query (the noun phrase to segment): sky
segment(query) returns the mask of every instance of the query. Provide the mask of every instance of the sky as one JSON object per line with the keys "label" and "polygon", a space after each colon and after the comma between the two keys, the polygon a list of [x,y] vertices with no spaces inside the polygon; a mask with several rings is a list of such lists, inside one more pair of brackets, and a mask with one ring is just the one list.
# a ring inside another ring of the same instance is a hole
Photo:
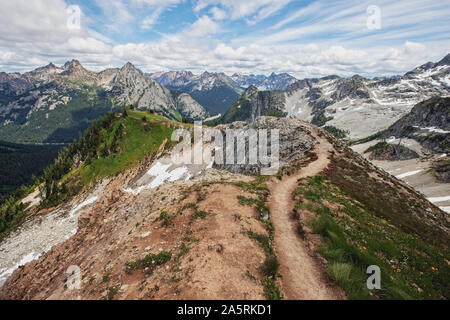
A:
{"label": "sky", "polygon": [[334,1],[312,0],[84,0],[0,0],[0,72],[25,72],[52,62],[58,65],[75,58],[88,69],[98,71],[130,62],[145,72],[184,70],[200,73],[204,71],[249,74],[265,74],[286,72],[298,78],[319,77],[333,74],[344,76],[358,74],[369,77],[401,74],[429,61],[438,61],[450,52],[450,1],[405,0],[393,1],[375,0],[371,1],[357,0]]}

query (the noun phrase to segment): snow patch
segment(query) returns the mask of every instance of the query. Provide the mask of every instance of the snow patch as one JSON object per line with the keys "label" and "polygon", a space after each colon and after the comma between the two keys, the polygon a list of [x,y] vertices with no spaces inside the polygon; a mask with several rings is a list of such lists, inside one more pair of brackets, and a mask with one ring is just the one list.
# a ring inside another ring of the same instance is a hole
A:
{"label": "snow patch", "polygon": [[70,216],[71,218],[74,217],[75,214],[84,207],[89,205],[97,201],[98,197],[96,196],[91,198],[90,198],[86,200],[73,209],[70,213]]}
{"label": "snow patch", "polygon": [[432,203],[436,203],[441,202],[448,201],[450,200],[450,196],[445,196],[441,197],[431,197],[426,199]]}
{"label": "snow patch", "polygon": [[1,270],[0,277],[0,286],[4,283],[11,274],[18,268],[30,262],[40,258],[42,254],[37,254],[33,252],[32,252],[22,257],[22,258],[19,263],[10,268]]}
{"label": "snow patch", "polygon": [[450,213],[450,206],[443,206],[439,207],[440,209],[448,213]]}
{"label": "snow patch", "polygon": [[404,173],[396,176],[396,178],[400,179],[410,176],[415,175],[423,171],[423,169],[419,169],[421,170],[417,170]]}
{"label": "snow patch", "polygon": [[163,164],[158,161],[154,166],[150,168],[146,174],[153,177],[152,181],[148,184],[139,187],[134,189],[130,188],[125,189],[124,191],[136,195],[146,189],[155,189],[163,184],[167,181],[172,182],[177,181],[181,179],[189,173],[187,167],[180,167],[173,170],[168,172],[168,170],[171,164]]}

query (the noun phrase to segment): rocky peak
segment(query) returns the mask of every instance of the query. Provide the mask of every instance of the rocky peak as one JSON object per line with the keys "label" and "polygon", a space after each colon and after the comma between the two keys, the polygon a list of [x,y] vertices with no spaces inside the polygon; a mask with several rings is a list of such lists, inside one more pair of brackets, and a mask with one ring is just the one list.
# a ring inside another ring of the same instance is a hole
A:
{"label": "rocky peak", "polygon": [[96,78],[97,74],[84,68],[79,61],[74,59],[65,63],[63,67],[64,71],[60,74],[64,76],[68,76],[71,78],[78,80],[88,81],[92,81],[96,80]]}
{"label": "rocky peak", "polygon": [[67,71],[79,70],[83,69],[83,67],[79,61],[74,59],[70,61],[69,61],[64,64],[64,70]]}
{"label": "rocky peak", "polygon": [[442,60],[437,63],[437,66],[449,66],[450,64],[450,53],[446,55]]}
{"label": "rocky peak", "polygon": [[243,95],[244,98],[250,98],[257,94],[259,91],[257,87],[253,85],[249,86],[246,90]]}
{"label": "rocky peak", "polygon": [[121,68],[122,73],[123,72],[127,72],[142,73],[140,70],[135,67],[132,63],[128,62]]}

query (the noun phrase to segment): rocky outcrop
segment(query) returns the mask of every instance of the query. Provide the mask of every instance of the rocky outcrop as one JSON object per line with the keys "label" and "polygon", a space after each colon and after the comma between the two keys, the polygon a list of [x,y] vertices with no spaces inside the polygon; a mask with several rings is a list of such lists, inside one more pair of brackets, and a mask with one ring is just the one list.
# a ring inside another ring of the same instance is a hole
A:
{"label": "rocky outcrop", "polygon": [[420,103],[414,106],[410,113],[404,116],[385,131],[382,135],[383,138],[388,138],[392,136],[399,138],[410,138],[415,140],[422,144],[425,148],[437,153],[446,153],[450,152],[450,98],[444,98],[436,97]]}
{"label": "rocky outcrop", "polygon": [[253,121],[260,116],[271,116],[284,117],[288,113],[284,112],[285,94],[281,91],[259,91],[257,87],[251,85],[233,105],[222,118],[223,122],[230,123],[236,121]]}
{"label": "rocky outcrop", "polygon": [[444,160],[439,160],[435,161],[432,165],[432,172],[433,172],[435,176],[437,181],[445,183],[450,183],[450,160],[446,159],[442,159]]}
{"label": "rocky outcrop", "polygon": [[111,97],[116,105],[133,105],[140,109],[154,110],[166,115],[170,118],[174,118],[175,106],[175,102],[172,97],[169,90],[152,79],[139,70],[134,65],[128,63],[119,70],[109,83],[104,84],[104,87],[108,89],[108,93]]}
{"label": "rocky outcrop", "polygon": [[181,93],[176,99],[176,108],[185,119],[192,120],[203,120],[209,117],[208,112],[196,101],[189,95],[185,93]]}
{"label": "rocky outcrop", "polygon": [[[252,132],[261,132],[258,130],[267,130],[267,155],[270,159],[272,149],[271,138],[274,130],[278,131],[279,138],[278,142],[279,146],[279,168],[275,168],[274,174],[282,167],[288,164],[293,163],[305,157],[305,153],[313,149],[316,142],[315,138],[311,134],[310,130],[306,124],[298,120],[285,118],[281,119],[274,117],[257,117],[254,122],[247,125],[241,122],[236,122],[229,125],[221,125],[216,127],[223,132],[225,145],[224,152],[225,160],[228,152],[226,142],[227,129],[237,129],[242,131],[233,131],[239,137],[245,137],[246,145],[245,154],[246,164],[237,164],[237,156],[235,164],[228,164],[216,165],[216,168],[228,171],[232,173],[239,173],[249,175],[260,174],[262,168],[269,168],[268,164],[261,163],[261,158],[258,157],[258,164],[249,164],[249,135]],[[234,149],[234,154],[239,155],[236,143]],[[262,141],[258,139],[258,144]],[[272,167],[275,163],[271,162]]]}
{"label": "rocky outcrop", "polygon": [[381,142],[367,150],[366,153],[371,152],[370,157],[369,155],[370,160],[385,160],[394,161],[414,159],[419,158],[419,155],[414,151],[402,145],[398,144],[399,145],[390,144],[386,142]]}

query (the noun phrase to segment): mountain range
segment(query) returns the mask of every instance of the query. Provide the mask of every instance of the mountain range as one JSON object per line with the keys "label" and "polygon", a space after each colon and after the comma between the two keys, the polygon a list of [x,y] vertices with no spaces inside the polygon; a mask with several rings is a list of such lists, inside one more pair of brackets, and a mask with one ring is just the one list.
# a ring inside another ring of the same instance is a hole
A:
{"label": "mountain range", "polygon": [[325,125],[325,124],[350,131],[350,138],[355,139],[365,137],[385,129],[410,111],[415,104],[435,96],[448,96],[450,92],[450,55],[448,55],[438,63],[428,63],[416,68],[400,77],[367,79],[357,75],[350,78],[344,78],[336,76],[299,80],[290,85],[287,89],[283,90],[264,91],[252,86],[238,99],[223,117],[224,122],[243,121],[251,121],[258,116],[278,114]]}
{"label": "mountain range", "polygon": [[349,132],[349,139],[356,139],[366,137],[385,129],[410,111],[415,104],[435,96],[447,96],[450,92],[450,59],[448,55],[437,63],[430,62],[418,67],[402,76],[368,79],[358,75],[348,78],[336,76],[298,80],[286,73],[267,76],[216,73],[206,72],[196,75],[189,71],[174,71],[145,74],[129,63],[120,68],[108,69],[98,73],[87,70],[75,59],[59,67],[51,63],[27,73],[0,73],[0,140],[23,143],[45,142],[49,143],[70,142],[89,126],[91,122],[106,113],[130,105],[142,110],[150,110],[174,120],[203,120],[212,116],[220,115],[223,122],[250,121],[262,115],[285,116],[333,127]]}
{"label": "mountain range", "polygon": [[44,142],[50,143],[63,142],[70,142],[82,132],[89,127],[91,122],[108,112],[132,105],[138,109],[145,110],[152,110],[171,119],[181,120],[182,118],[199,117],[207,117],[205,110],[196,102],[183,96],[174,97],[167,88],[155,81],[128,62],[123,68],[108,69],[98,73],[87,70],[76,60],[72,60],[60,67],[51,64],[23,74],[14,74],[0,73],[0,120],[2,124],[0,128],[0,139],[8,141],[29,143]]}

